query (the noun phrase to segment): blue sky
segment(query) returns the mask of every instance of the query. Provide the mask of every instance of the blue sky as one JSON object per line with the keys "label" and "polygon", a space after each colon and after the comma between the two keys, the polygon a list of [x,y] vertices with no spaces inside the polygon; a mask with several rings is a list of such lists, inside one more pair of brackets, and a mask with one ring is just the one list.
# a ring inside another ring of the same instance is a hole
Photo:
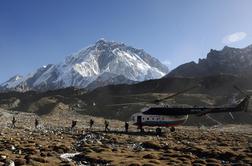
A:
{"label": "blue sky", "polygon": [[252,1],[248,0],[126,0],[21,0],[0,0],[0,82],[6,81],[10,77],[16,74],[20,74],[24,75],[46,64],[60,62],[67,56],[76,51],[93,43],[101,38],[125,43],[134,47],[143,49],[163,62],[169,64],[169,68],[172,69],[183,63],[205,57],[211,48],[216,49],[221,49],[226,45],[234,47],[243,47],[252,44],[252,25],[251,21],[252,17]]}

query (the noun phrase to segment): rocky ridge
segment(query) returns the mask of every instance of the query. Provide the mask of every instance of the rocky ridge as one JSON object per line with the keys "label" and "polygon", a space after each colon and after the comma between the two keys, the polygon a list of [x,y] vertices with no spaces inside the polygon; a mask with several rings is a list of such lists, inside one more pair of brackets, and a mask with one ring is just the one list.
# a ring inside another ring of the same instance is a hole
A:
{"label": "rocky ridge", "polygon": [[252,65],[252,45],[249,46],[244,48],[233,48],[226,46],[221,50],[212,50],[208,53],[206,58],[204,59],[199,59],[198,63],[192,62],[186,63],[177,67],[168,74],[167,77],[202,77],[218,75],[222,74],[239,76],[243,76],[243,77],[247,76],[251,77]]}

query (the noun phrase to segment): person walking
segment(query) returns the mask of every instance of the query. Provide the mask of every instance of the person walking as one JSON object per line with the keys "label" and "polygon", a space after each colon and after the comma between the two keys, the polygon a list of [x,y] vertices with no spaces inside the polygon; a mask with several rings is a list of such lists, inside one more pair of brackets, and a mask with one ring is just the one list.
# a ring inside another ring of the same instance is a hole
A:
{"label": "person walking", "polygon": [[91,130],[93,126],[94,122],[93,118],[92,120],[91,118],[89,124],[90,130]]}
{"label": "person walking", "polygon": [[125,132],[128,133],[129,123],[127,122],[125,122]]}
{"label": "person walking", "polygon": [[37,130],[39,123],[39,122],[37,118],[35,120],[35,127]]}
{"label": "person walking", "polygon": [[73,130],[73,128],[77,125],[77,121],[76,120],[72,120],[71,130]]}
{"label": "person walking", "polygon": [[12,128],[15,128],[16,127],[15,123],[16,125],[16,119],[13,115],[12,122]]}
{"label": "person walking", "polygon": [[142,123],[139,123],[138,126],[138,130],[139,128],[140,132],[144,132],[143,126]]}
{"label": "person walking", "polygon": [[109,123],[106,119],[104,123],[105,127],[105,132],[109,131]]}

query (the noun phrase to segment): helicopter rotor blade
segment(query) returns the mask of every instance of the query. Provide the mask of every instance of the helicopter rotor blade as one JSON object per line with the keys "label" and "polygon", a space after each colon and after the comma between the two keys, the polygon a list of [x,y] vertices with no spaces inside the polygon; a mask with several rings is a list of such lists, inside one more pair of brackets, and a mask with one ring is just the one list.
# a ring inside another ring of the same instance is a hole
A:
{"label": "helicopter rotor blade", "polygon": [[246,96],[248,96],[248,94],[235,85],[233,87],[242,94]]}
{"label": "helicopter rotor blade", "polygon": [[107,107],[120,106],[124,106],[135,105],[139,105],[146,104],[144,105],[150,104],[154,104],[152,103],[157,104],[158,104],[163,101],[174,97],[181,94],[193,89],[198,87],[201,85],[196,85],[198,86],[194,86],[189,88],[176,93],[164,98],[155,100],[153,101],[145,101],[130,103],[124,103],[114,104],[106,105]]}
{"label": "helicopter rotor blade", "polygon": [[136,105],[147,104],[147,102],[138,102],[134,103],[128,103],[114,104],[106,105],[106,107],[110,107],[123,106]]}
{"label": "helicopter rotor blade", "polygon": [[153,103],[159,103],[165,100],[172,98],[176,96],[184,93],[191,90],[196,88],[200,86],[201,85],[196,85],[198,86],[194,86],[189,88],[176,93],[164,98],[155,100],[154,99]]}

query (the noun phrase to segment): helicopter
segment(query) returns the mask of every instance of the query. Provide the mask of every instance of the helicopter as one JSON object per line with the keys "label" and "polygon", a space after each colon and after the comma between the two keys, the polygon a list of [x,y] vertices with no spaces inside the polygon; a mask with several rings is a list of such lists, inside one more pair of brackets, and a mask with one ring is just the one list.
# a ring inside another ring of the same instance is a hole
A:
{"label": "helicopter", "polygon": [[[142,132],[144,132],[143,126],[157,127],[156,132],[157,134],[161,134],[161,127],[170,127],[170,131],[173,132],[175,131],[175,126],[181,125],[185,123],[190,115],[196,115],[201,116],[214,113],[218,113],[229,112],[232,117],[232,112],[247,111],[248,109],[249,102],[250,96],[248,95],[236,86],[234,86],[234,88],[244,95],[243,99],[240,100],[233,104],[218,106],[190,106],[184,107],[178,106],[160,105],[159,103],[165,100],[169,99],[193,89],[198,87],[201,85],[197,85],[197,86],[192,87],[176,93],[167,97],[153,101],[154,102],[151,102],[156,104],[157,105],[144,108],[143,108],[141,112],[136,113],[131,116],[131,121],[132,121],[134,125],[138,126],[138,128]],[[128,103],[129,104],[137,104],[135,103]]]}

